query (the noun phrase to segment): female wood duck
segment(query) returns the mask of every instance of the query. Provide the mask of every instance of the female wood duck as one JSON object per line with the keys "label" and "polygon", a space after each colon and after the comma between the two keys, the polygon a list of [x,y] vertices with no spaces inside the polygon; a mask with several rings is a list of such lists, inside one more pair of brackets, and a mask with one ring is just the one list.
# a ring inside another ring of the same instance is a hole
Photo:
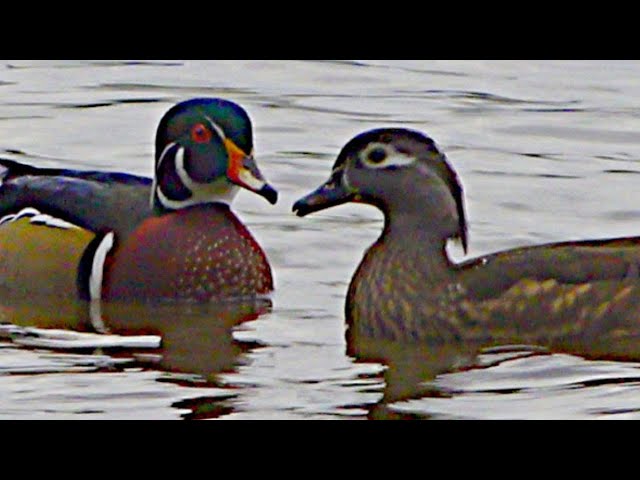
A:
{"label": "female wood duck", "polygon": [[576,337],[587,338],[630,338],[638,334],[640,311],[640,238],[556,243],[503,251],[458,264],[450,260],[445,249],[448,239],[458,239],[467,249],[467,229],[462,187],[456,174],[432,139],[415,130],[383,128],[365,132],[350,140],[339,154],[328,181],[295,203],[293,209],[299,217],[350,201],[372,205],[384,212],[384,226],[381,236],[366,252],[350,283],[346,301],[347,338],[373,337],[404,341],[463,341],[560,342]]}
{"label": "female wood duck", "polygon": [[256,193],[275,204],[278,193],[265,181],[254,160],[251,120],[245,110],[233,102],[215,98],[198,98],[179,103],[168,110],[159,123],[155,143],[155,167],[153,180],[123,173],[38,168],[7,160],[0,160],[0,272],[0,292],[25,296],[45,294],[92,299],[176,299],[206,301],[216,298],[266,294],[274,288],[271,269],[264,252],[250,233],[230,209],[229,204],[241,187]]}

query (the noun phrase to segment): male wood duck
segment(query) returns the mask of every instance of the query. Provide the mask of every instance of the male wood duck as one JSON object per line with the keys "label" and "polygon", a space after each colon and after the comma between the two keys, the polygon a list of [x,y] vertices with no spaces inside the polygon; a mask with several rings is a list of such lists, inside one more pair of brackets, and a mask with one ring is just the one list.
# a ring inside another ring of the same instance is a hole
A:
{"label": "male wood duck", "polygon": [[488,255],[461,263],[452,263],[445,249],[448,239],[457,239],[467,249],[467,227],[462,187],[457,175],[433,140],[418,131],[398,128],[381,128],[359,134],[347,143],[339,154],[328,181],[293,204],[293,211],[302,216],[348,202],[370,204],[384,213],[384,226],[381,236],[366,252],[350,283],[346,301],[347,339],[372,337],[403,341],[462,341],[562,342],[572,338],[630,338],[638,335],[640,324],[640,237],[558,243],[518,248]]}
{"label": "male wood duck", "polygon": [[8,160],[0,161],[0,292],[28,297],[41,294],[86,299],[175,299],[205,301],[217,298],[267,294],[273,289],[272,272],[265,253],[248,230],[230,209],[230,203],[241,187],[256,193],[274,204],[278,194],[265,180],[255,163],[251,121],[245,110],[233,102],[215,98],[197,98],[180,103],[169,109],[161,119],[156,133],[154,179],[120,173],[38,168]]}

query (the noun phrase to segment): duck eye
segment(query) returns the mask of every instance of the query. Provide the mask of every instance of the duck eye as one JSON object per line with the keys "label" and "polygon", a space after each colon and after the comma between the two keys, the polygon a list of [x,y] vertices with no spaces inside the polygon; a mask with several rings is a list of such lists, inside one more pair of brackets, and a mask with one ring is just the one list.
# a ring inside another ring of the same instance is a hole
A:
{"label": "duck eye", "polygon": [[367,155],[367,160],[370,162],[374,164],[378,164],[385,160],[387,156],[387,155],[386,151],[382,148],[373,148]]}
{"label": "duck eye", "polygon": [[194,142],[199,143],[205,143],[210,141],[212,137],[211,131],[202,123],[198,123],[192,127],[191,132],[191,137]]}

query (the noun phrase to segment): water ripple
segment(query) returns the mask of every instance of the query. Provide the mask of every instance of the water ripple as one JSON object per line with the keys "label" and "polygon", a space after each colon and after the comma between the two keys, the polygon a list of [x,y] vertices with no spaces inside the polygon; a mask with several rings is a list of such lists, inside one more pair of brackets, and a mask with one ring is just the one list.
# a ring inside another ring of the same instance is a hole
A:
{"label": "water ripple", "polygon": [[[208,315],[196,319],[178,311],[163,326],[163,333],[134,330],[148,328],[144,314],[123,321],[115,340],[106,336],[60,338],[55,331],[15,330],[0,343],[0,418],[375,418],[394,391],[388,375],[395,365],[381,361],[357,362],[345,352],[344,302],[349,281],[363,254],[382,230],[383,220],[376,210],[351,204],[301,220],[290,212],[291,203],[327,178],[333,160],[346,140],[364,129],[389,124],[426,128],[446,151],[469,193],[473,247],[478,253],[523,244],[628,233],[639,217],[636,174],[640,172],[640,63],[623,61],[527,62],[371,60],[306,61],[195,61],[79,60],[57,61],[3,61],[0,109],[1,153],[41,165],[151,173],[155,124],[170,103],[193,96],[224,96],[244,104],[255,123],[256,153],[266,174],[282,193],[282,201],[272,208],[246,191],[239,194],[233,207],[259,240],[272,261],[277,288],[273,311],[222,336]],[[638,365],[630,362],[602,362],[555,354],[495,352],[483,354],[471,368],[454,363],[445,372],[418,378],[411,375],[424,363],[414,362],[399,383],[424,386],[423,395],[389,404],[399,418],[639,418],[640,396]],[[162,349],[130,344],[147,334],[163,338]],[[51,309],[37,321],[50,321]]]}

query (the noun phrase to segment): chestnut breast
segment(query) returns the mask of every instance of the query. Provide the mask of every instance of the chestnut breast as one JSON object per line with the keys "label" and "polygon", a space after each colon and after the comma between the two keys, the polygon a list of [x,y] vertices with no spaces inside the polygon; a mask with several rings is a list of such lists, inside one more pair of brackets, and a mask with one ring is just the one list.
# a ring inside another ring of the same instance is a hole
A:
{"label": "chestnut breast", "polygon": [[158,298],[206,301],[214,298],[255,295],[269,293],[273,288],[273,280],[270,266],[264,252],[247,229],[230,210],[226,204],[211,204],[192,207],[146,219],[115,251],[105,264],[105,283],[103,289],[103,299],[132,298]]}

